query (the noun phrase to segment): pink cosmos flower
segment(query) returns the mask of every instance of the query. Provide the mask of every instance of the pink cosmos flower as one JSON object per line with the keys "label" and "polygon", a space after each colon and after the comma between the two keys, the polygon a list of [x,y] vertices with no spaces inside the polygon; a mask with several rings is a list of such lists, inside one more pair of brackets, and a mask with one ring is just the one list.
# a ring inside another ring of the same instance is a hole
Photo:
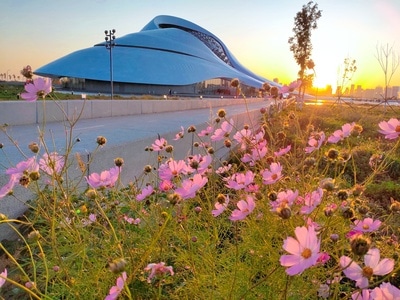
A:
{"label": "pink cosmos flower", "polygon": [[123,217],[125,221],[129,223],[129,224],[133,224],[136,225],[140,224],[141,220],[140,218],[133,219],[132,217],[129,217],[125,215]]}
{"label": "pink cosmos flower", "polygon": [[280,92],[283,94],[290,93],[294,91],[299,87],[301,86],[302,82],[301,80],[297,80],[292,82],[288,85],[285,85],[280,88]]}
{"label": "pink cosmos flower", "polygon": [[280,88],[280,92],[283,94],[290,93],[288,92],[293,92],[295,90],[299,87],[301,86],[302,82],[301,80],[297,80],[292,82],[288,85],[285,85]]}
{"label": "pink cosmos flower", "polygon": [[63,169],[65,162],[64,157],[60,155],[56,152],[53,152],[49,154],[45,153],[39,161],[39,165],[40,169],[49,175],[60,174],[62,169]]}
{"label": "pink cosmos flower", "polygon": [[247,194],[246,199],[247,200],[242,200],[238,201],[237,206],[239,208],[234,210],[229,218],[232,221],[236,221],[245,219],[254,209],[255,207],[255,202],[252,196],[248,195]]}
{"label": "pink cosmos flower", "polygon": [[122,291],[123,291],[125,283],[127,279],[127,275],[126,272],[124,272],[117,278],[116,283],[116,285],[112,287],[111,288],[109,291],[109,295],[106,296],[104,300],[116,300]]}
{"label": "pink cosmos flower", "polygon": [[19,162],[15,167],[12,167],[6,170],[6,174],[11,175],[15,175],[15,179],[18,181],[23,175],[27,173],[38,172],[39,170],[39,166],[36,162],[35,157],[32,157],[24,161]]}
{"label": "pink cosmos flower", "polygon": [[283,148],[276,152],[274,152],[274,154],[276,157],[280,157],[288,153],[291,149],[291,145],[289,145],[285,148]]}
{"label": "pink cosmos flower", "polygon": [[8,276],[7,273],[7,269],[3,269],[5,270],[1,273],[0,274],[0,287],[1,287],[5,284],[7,276]]}
{"label": "pink cosmos flower", "polygon": [[178,140],[183,138],[184,136],[184,128],[185,127],[181,126],[181,131],[176,134],[174,139],[172,140]]}
{"label": "pink cosmos flower", "polygon": [[208,154],[203,156],[198,154],[188,158],[188,168],[189,172],[193,172],[196,171],[198,172],[196,173],[203,174],[207,173],[209,169],[208,168],[212,162],[212,156]]}
{"label": "pink cosmos flower", "polygon": [[169,161],[164,164],[160,165],[158,169],[159,177],[163,180],[172,180],[173,178],[178,176],[182,174],[186,174],[187,173],[188,167],[184,161],[182,160],[176,161],[172,159],[169,160]]}
{"label": "pink cosmos flower", "polygon": [[356,220],[354,221],[355,227],[354,225],[353,230],[360,232],[372,232],[378,229],[380,226],[382,222],[379,220],[374,220],[371,218],[366,218],[363,220]]}
{"label": "pink cosmos flower", "polygon": [[183,199],[188,199],[193,198],[196,196],[196,192],[200,189],[205,186],[205,185],[208,181],[208,178],[199,174],[195,174],[192,178],[186,179],[182,182],[181,187],[176,189],[175,192],[180,195]]}
{"label": "pink cosmos flower", "polygon": [[223,139],[229,135],[233,128],[234,123],[232,118],[228,123],[228,121],[224,121],[221,125],[221,128],[216,129],[210,139],[213,141],[219,141]]}
{"label": "pink cosmos flower", "polygon": [[351,296],[351,299],[354,300],[365,300],[380,299],[384,299],[382,298],[371,298],[371,295],[369,290],[367,289],[362,289],[364,290],[354,292]]}
{"label": "pink cosmos flower", "polygon": [[251,140],[252,135],[252,131],[249,129],[242,129],[234,134],[233,138],[240,144],[241,144],[241,150],[243,150],[247,149],[248,145],[248,144]]}
{"label": "pink cosmos flower", "polygon": [[270,170],[266,169],[264,171],[263,170],[261,174],[263,178],[263,183],[266,184],[271,184],[275,183],[281,179],[282,177],[282,167],[279,162],[277,163],[271,163],[270,168]]}
{"label": "pink cosmos flower", "polygon": [[215,173],[220,174],[227,174],[232,167],[232,164],[227,164],[229,165],[225,165],[218,168],[215,172]]}
{"label": "pink cosmos flower", "polygon": [[246,187],[254,182],[255,175],[252,171],[248,170],[245,174],[241,173],[236,173],[229,177],[224,180],[227,182],[226,187],[236,190],[240,190],[246,188]]}
{"label": "pink cosmos flower", "polygon": [[277,199],[275,201],[269,202],[272,207],[271,211],[277,211],[278,208],[289,207],[291,207],[296,200],[298,196],[298,190],[294,191],[293,191],[289,189],[288,190],[279,192],[277,195]]}
{"label": "pink cosmos flower", "polygon": [[198,135],[200,137],[202,137],[207,136],[211,134],[213,130],[213,127],[209,126],[207,128],[200,131]]}
{"label": "pink cosmos flower", "polygon": [[44,78],[38,77],[40,78],[34,78],[33,83],[29,83],[25,85],[25,90],[26,92],[21,93],[21,98],[29,102],[31,102],[36,101],[39,97],[43,98],[52,91],[52,83],[50,78]]}
{"label": "pink cosmos flower", "polygon": [[303,197],[299,197],[305,205],[301,207],[300,212],[302,214],[309,214],[321,203],[323,195],[323,189],[319,187],[318,186],[317,190],[307,194]]}
{"label": "pink cosmos flower", "polygon": [[115,166],[109,170],[105,170],[99,174],[98,173],[94,173],[90,174],[87,178],[85,175],[85,178],[87,182],[92,188],[109,187],[113,187],[118,179],[120,171],[120,167]]}
{"label": "pink cosmos flower", "polygon": [[153,186],[149,185],[148,185],[140,191],[142,192],[136,196],[136,199],[137,201],[141,201],[148,197],[149,195],[153,194],[154,190]]}
{"label": "pink cosmos flower", "polygon": [[174,184],[169,180],[162,180],[159,185],[159,189],[165,192],[170,190],[174,188]]}
{"label": "pink cosmos flower", "polygon": [[348,278],[356,281],[356,286],[363,288],[367,288],[369,284],[369,279],[374,275],[382,276],[388,274],[393,270],[394,266],[394,260],[385,258],[385,259],[380,260],[380,252],[378,248],[373,248],[368,251],[364,257],[364,267],[362,268],[349,257],[345,256],[340,257],[340,264],[343,269],[343,272]]}
{"label": "pink cosmos flower", "polygon": [[316,264],[320,255],[320,242],[315,231],[314,227],[310,226],[308,228],[303,226],[304,227],[295,227],[295,233],[296,239],[292,237],[288,237],[284,242],[283,249],[290,253],[289,255],[281,255],[280,262],[282,266],[287,267],[286,273],[291,276],[295,275],[300,274],[305,270]]}
{"label": "pink cosmos flower", "polygon": [[0,191],[0,199],[10,194],[12,191],[14,187],[16,182],[18,181],[16,176],[15,175],[11,175],[8,183],[1,188]]}
{"label": "pink cosmos flower", "polygon": [[261,158],[265,157],[268,151],[268,149],[266,146],[267,142],[266,141],[262,141],[254,147],[255,148],[250,149],[250,153],[245,153],[243,157],[242,156],[241,161],[245,163],[249,163],[250,166],[255,166],[256,162],[260,160],[261,160]]}
{"label": "pink cosmos flower", "polygon": [[308,153],[310,153],[320,148],[325,140],[325,133],[321,131],[322,132],[312,134],[309,139],[308,144],[309,146],[305,148],[305,152]]}
{"label": "pink cosmos flower", "polygon": [[376,299],[389,300],[394,299],[392,300],[400,299],[400,289],[387,282],[383,282],[380,286],[373,289],[371,293],[371,295],[372,299]]}
{"label": "pink cosmos flower", "polygon": [[88,216],[88,219],[82,219],[81,221],[83,226],[87,226],[95,222],[96,222],[97,218],[96,214],[93,214],[93,213]]}
{"label": "pink cosmos flower", "polygon": [[218,216],[224,212],[228,206],[230,200],[228,194],[225,198],[225,199],[224,203],[216,202],[214,206],[215,206],[215,208],[212,212],[213,217],[217,217]]}
{"label": "pink cosmos flower", "polygon": [[156,139],[154,143],[153,142],[152,147],[154,151],[160,151],[164,150],[167,145],[167,143],[166,139],[162,138],[158,138],[160,139]]}
{"label": "pink cosmos flower", "polygon": [[172,277],[174,274],[173,267],[171,266],[165,266],[165,263],[163,262],[159,262],[161,263],[152,263],[148,264],[144,270],[146,271],[150,271],[150,275],[148,276],[147,281],[149,283],[151,283],[151,280],[156,276],[163,275],[169,273]]}
{"label": "pink cosmos flower", "polygon": [[320,253],[320,254],[317,260],[318,265],[319,264],[324,264],[329,261],[331,257],[330,256],[328,253],[324,252]]}
{"label": "pink cosmos flower", "polygon": [[351,123],[348,123],[343,125],[341,130],[337,130],[328,138],[328,142],[331,143],[336,143],[340,141],[349,136],[354,128],[355,124],[355,122]]}
{"label": "pink cosmos flower", "polygon": [[400,120],[393,118],[392,118],[388,121],[382,121],[378,124],[381,129],[378,131],[383,134],[384,134],[386,139],[395,139],[399,137],[400,135]]}

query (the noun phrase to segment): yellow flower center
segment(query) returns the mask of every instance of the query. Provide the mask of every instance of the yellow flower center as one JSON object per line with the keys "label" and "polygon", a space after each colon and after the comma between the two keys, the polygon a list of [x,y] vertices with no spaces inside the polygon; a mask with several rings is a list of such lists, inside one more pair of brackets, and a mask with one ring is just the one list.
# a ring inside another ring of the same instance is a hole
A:
{"label": "yellow flower center", "polygon": [[395,132],[400,132],[400,125],[397,125],[395,129]]}
{"label": "yellow flower center", "polygon": [[278,177],[278,175],[276,174],[274,174],[270,177],[274,180],[276,180]]}
{"label": "yellow flower center", "polygon": [[44,98],[45,94],[46,95],[45,91],[42,90],[37,92],[37,96],[40,97]]}
{"label": "yellow flower center", "polygon": [[364,230],[368,230],[370,228],[369,225],[365,224],[364,223],[362,227]]}
{"label": "yellow flower center", "polygon": [[367,266],[366,266],[362,269],[362,273],[363,277],[365,277],[369,279],[372,277],[373,273],[373,269],[371,267]]}
{"label": "yellow flower center", "polygon": [[306,259],[310,258],[312,254],[312,252],[309,248],[305,248],[301,254],[301,256],[305,258]]}

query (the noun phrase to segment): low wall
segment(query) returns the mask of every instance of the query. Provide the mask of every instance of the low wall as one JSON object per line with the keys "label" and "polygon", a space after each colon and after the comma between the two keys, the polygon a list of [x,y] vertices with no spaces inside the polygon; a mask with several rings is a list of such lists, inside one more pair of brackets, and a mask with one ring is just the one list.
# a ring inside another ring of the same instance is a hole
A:
{"label": "low wall", "polygon": [[[46,122],[58,122],[66,120],[66,116],[70,120],[75,118],[86,119],[125,116],[129,115],[146,114],[175,111],[205,108],[210,107],[211,103],[213,107],[226,106],[244,103],[243,99],[226,98],[220,99],[208,99],[192,98],[181,100],[82,100],[70,100],[54,101],[50,100],[33,102],[17,101],[4,101],[0,102],[0,124],[19,125],[38,124],[43,122],[43,117],[46,116]],[[248,103],[264,101],[260,98],[250,98],[246,100]]]}

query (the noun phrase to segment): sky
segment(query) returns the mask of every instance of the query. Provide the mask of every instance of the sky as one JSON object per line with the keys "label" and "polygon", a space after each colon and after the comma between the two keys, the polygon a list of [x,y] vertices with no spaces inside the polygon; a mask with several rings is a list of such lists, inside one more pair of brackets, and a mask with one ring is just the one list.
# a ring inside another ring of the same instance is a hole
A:
{"label": "sky", "polygon": [[[22,68],[30,64],[34,70],[72,52],[92,46],[105,40],[104,29],[115,29],[117,37],[139,31],[157,15],[171,15],[188,20],[202,27],[217,36],[243,65],[252,71],[271,80],[277,77],[281,83],[289,83],[297,78],[299,68],[289,48],[288,39],[293,35],[294,17],[309,0],[281,0],[277,1],[255,0],[72,0],[65,1],[44,0],[0,0],[0,73],[5,73],[19,75]],[[360,85],[364,88],[373,88],[384,85],[384,73],[376,57],[378,45],[392,46],[396,53],[400,54],[400,0],[314,0],[323,15],[317,22],[318,28],[312,32],[311,42],[313,46],[312,57],[315,63],[315,85],[321,87],[331,84],[334,88],[340,81],[340,72],[345,58],[355,59],[357,68],[350,84]],[[400,67],[390,81],[392,86],[400,85]]]}

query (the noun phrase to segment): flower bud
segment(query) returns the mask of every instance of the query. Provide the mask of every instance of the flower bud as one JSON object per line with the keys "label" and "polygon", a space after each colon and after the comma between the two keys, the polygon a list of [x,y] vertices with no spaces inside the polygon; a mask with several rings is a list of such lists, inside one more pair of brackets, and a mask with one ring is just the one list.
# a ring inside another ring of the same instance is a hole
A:
{"label": "flower bud", "polygon": [[114,163],[117,167],[121,167],[124,163],[124,162],[123,158],[118,157],[114,159]]}
{"label": "flower bud", "polygon": [[33,240],[38,240],[40,238],[40,234],[39,231],[35,230],[31,231],[28,235],[28,239]]}
{"label": "flower bud", "polygon": [[285,207],[280,208],[282,207],[277,208],[277,210],[276,210],[279,216],[283,219],[289,219],[291,216],[291,209],[287,206],[283,206]]}
{"label": "flower bud", "polygon": [[107,139],[103,136],[98,136],[96,141],[98,145],[102,146],[106,144],[107,143]]}
{"label": "flower bud", "polygon": [[146,165],[144,168],[144,172],[146,173],[150,173],[152,170],[152,166],[150,165]]}
{"label": "flower bud", "polygon": [[276,201],[277,199],[277,193],[275,192],[269,192],[268,195],[268,199],[271,201]]}
{"label": "flower bud", "polygon": [[348,192],[344,190],[339,190],[341,191],[338,191],[337,195],[338,199],[343,201],[347,199],[348,197]]}
{"label": "flower bud", "polygon": [[218,117],[223,118],[226,116],[226,112],[225,109],[219,109],[217,113]]}
{"label": "flower bud", "polygon": [[168,153],[172,153],[174,148],[172,145],[168,145],[165,147],[165,151]]}
{"label": "flower bud", "polygon": [[118,258],[109,263],[109,267],[112,272],[116,274],[124,271],[127,263],[124,258]]}
{"label": "flower bud", "polygon": [[218,194],[217,198],[216,199],[218,203],[223,204],[226,202],[226,196],[222,194]]}
{"label": "flower bud", "polygon": [[90,189],[88,190],[87,190],[85,194],[87,198],[88,197],[89,199],[93,199],[92,200],[96,198],[97,194],[95,189]]}
{"label": "flower bud", "polygon": [[40,177],[40,176],[39,172],[32,172],[29,174],[29,178],[33,181],[37,181]]}
{"label": "flower bud", "polygon": [[339,235],[337,234],[332,234],[331,233],[330,238],[333,242],[337,242],[339,239]]}
{"label": "flower bud", "polygon": [[39,149],[39,145],[35,142],[33,142],[29,144],[28,147],[33,153],[38,153]]}
{"label": "flower bud", "polygon": [[192,133],[196,131],[196,127],[192,125],[190,126],[189,127],[187,131],[189,132],[187,133]]}
{"label": "flower bud", "polygon": [[350,219],[354,217],[354,210],[351,208],[347,206],[342,208],[342,216],[347,219]]}
{"label": "flower bud", "polygon": [[235,78],[233,79],[232,80],[230,84],[232,87],[238,87],[240,83],[239,80],[240,79]]}
{"label": "flower bud", "polygon": [[350,244],[352,252],[356,255],[362,256],[366,254],[369,250],[370,249],[371,241],[367,238],[360,234],[357,234],[351,239]]}

